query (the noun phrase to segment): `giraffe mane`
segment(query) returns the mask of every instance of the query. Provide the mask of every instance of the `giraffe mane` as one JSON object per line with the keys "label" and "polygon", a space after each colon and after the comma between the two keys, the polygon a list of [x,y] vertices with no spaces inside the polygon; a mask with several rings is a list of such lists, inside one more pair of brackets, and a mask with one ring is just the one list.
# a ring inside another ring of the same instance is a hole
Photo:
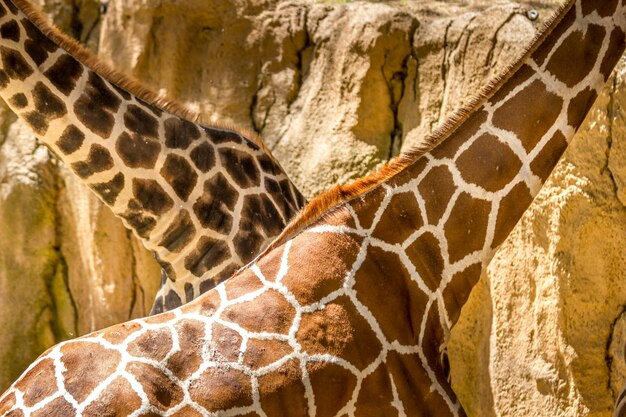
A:
{"label": "giraffe mane", "polygon": [[551,16],[516,60],[490,81],[462,107],[458,108],[439,126],[417,144],[370,174],[345,185],[336,185],[314,197],[296,216],[286,227],[283,231],[269,246],[263,254],[280,245],[316,221],[335,214],[341,208],[341,204],[354,199],[370,191],[399,173],[420,159],[423,155],[431,150],[457,130],[477,109],[496,93],[503,84],[521,67],[523,63],[538,47],[558,24],[576,0],[567,0]]}
{"label": "giraffe mane", "polygon": [[[134,78],[115,69],[97,57],[93,53],[78,42],[64,33],[53,24],[49,20],[38,7],[32,4],[27,0],[11,0],[26,16],[33,24],[55,43],[83,64],[108,81],[137,97],[171,114],[194,123],[201,123],[200,114],[177,101],[161,94],[157,93]],[[234,131],[257,145],[269,156],[274,159],[261,137],[255,132],[247,129],[243,129],[233,124],[211,124],[207,126]]]}

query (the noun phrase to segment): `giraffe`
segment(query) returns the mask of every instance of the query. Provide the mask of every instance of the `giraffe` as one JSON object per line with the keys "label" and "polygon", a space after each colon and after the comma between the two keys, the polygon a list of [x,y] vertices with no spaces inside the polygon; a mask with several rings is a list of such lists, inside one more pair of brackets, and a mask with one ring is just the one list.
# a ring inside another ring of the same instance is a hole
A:
{"label": "giraffe", "polygon": [[0,399],[0,415],[7,417],[56,415],[71,416],[111,415],[220,416],[465,416],[447,378],[446,341],[482,271],[538,192],[569,143],[624,50],[626,37],[626,2],[618,0],[568,0],[519,60],[426,140],[379,171],[348,186],[339,186],[311,201],[268,248],[231,278],[184,306],[162,314],[121,324],[54,347],[41,355]]}
{"label": "giraffe", "polygon": [[164,270],[152,314],[177,307],[211,288],[253,258],[272,238],[276,237],[304,203],[304,199],[257,136],[251,133],[218,126],[203,126],[188,120],[196,118],[181,106],[159,97],[135,82],[107,67],[70,38],[57,31],[27,0],[3,0],[0,4],[0,95],[10,107],[62,161],[108,205],[156,256]]}

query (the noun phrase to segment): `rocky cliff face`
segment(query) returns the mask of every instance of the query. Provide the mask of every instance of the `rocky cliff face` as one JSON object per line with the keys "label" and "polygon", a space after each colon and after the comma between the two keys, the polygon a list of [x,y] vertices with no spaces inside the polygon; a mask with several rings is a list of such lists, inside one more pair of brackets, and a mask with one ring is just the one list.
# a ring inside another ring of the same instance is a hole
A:
{"label": "rocky cliff face", "polygon": [[[554,0],[494,4],[490,1],[311,2],[268,0],[112,0],[101,4],[94,0],[44,0],[44,9],[63,29],[98,51],[103,60],[199,110],[206,120],[234,124],[259,131],[292,178],[309,197],[331,185],[363,175],[423,137],[491,77],[513,60],[558,2]],[[609,416],[612,403],[626,373],[622,343],[626,338],[625,300],[626,186],[626,62],[621,63],[582,129],[541,194],[499,252],[474,291],[449,344],[453,384],[470,416]],[[107,210],[48,153],[4,106],[0,112],[0,326],[0,389],[10,383],[37,354],[55,342],[148,313],[158,282],[158,268],[152,258]],[[526,12],[531,4],[540,14],[536,21]]]}

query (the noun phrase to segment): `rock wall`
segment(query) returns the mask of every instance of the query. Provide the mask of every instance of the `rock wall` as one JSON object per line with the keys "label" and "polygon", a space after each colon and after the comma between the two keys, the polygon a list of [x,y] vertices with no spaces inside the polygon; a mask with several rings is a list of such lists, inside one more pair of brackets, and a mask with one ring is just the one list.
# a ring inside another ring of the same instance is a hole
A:
{"label": "rock wall", "polygon": [[[114,66],[199,110],[206,121],[234,124],[259,131],[298,186],[310,197],[330,185],[363,175],[423,137],[491,77],[512,61],[559,1],[555,0],[527,1],[540,13],[537,21],[529,19],[525,5],[487,1],[309,2],[290,0],[111,0],[101,4],[94,0],[44,0],[44,9],[64,30],[86,43]],[[624,265],[626,181],[626,62],[622,62],[576,139],[544,189],[499,252],[474,291],[449,344],[453,384],[470,416],[610,416],[611,405],[626,373],[622,342],[626,336]],[[0,300],[0,389],[6,386],[48,345],[110,324],[146,314],[158,283],[158,269],[150,254],[93,198],[3,106],[0,110]]]}

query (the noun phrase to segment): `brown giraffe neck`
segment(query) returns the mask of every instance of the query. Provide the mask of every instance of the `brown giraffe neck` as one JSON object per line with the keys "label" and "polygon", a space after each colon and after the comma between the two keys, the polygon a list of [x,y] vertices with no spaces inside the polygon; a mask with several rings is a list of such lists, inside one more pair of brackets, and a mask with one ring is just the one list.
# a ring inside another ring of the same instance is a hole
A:
{"label": "brown giraffe neck", "polygon": [[626,6],[616,1],[580,0],[562,12],[562,18],[496,93],[486,98],[467,119],[438,144],[368,191],[336,207],[288,239],[278,243],[224,283],[174,312],[126,323],[57,346],[41,356],[0,400],[0,412],[4,417],[56,413],[71,416],[104,414],[114,415],[321,416],[465,416],[449,383],[442,354],[447,334],[486,262],[519,218],[555,164],[623,50]]}
{"label": "brown giraffe neck", "polygon": [[[485,266],[526,210],[555,166],[594,102],[625,48],[623,28],[626,17],[619,15],[618,0],[612,0],[595,11],[593,2],[583,0],[577,7],[590,22],[576,19],[574,6],[577,0],[568,0],[555,14],[516,61],[491,82],[463,108],[456,111],[422,143],[373,174],[346,186],[339,186],[315,198],[270,246],[268,252],[312,225],[325,222],[325,218],[332,218],[348,204],[366,211],[371,209],[371,200],[380,202],[382,195],[413,181],[419,196],[412,202],[413,208],[407,208],[406,198],[395,199],[388,205],[392,218],[385,214],[385,226],[397,232],[398,225],[405,225],[407,235],[425,226],[432,227],[447,226],[439,237],[420,249],[429,254],[441,253],[441,243],[446,241],[448,259],[432,255],[426,266],[441,275],[444,265],[460,261],[471,254],[475,255],[466,272],[457,270],[445,279],[452,280],[454,274],[458,274],[459,285],[446,286],[446,303],[451,320],[449,325],[456,323],[461,309],[480,273],[479,265]],[[618,20],[612,32],[607,33],[603,26],[614,18]],[[462,228],[467,232],[454,237],[453,230]],[[417,204],[419,198],[433,200],[428,204]],[[406,222],[408,212],[419,220]],[[571,34],[563,46],[564,34]]]}
{"label": "brown giraffe neck", "polygon": [[[441,293],[444,305],[440,310],[445,331],[456,323],[462,308],[479,277],[481,268],[488,264],[496,250],[508,236],[551,173],[598,96],[625,49],[626,6],[617,0],[605,1],[580,0],[568,2],[507,74],[499,78],[476,101],[474,107],[457,126],[446,128],[449,134],[400,172],[384,182],[385,188],[397,190],[412,182],[408,188],[415,193],[420,203],[412,205],[413,222],[405,232],[424,232],[413,244],[422,252],[414,263],[420,275],[435,282]],[[394,218],[384,219],[388,212],[395,213],[395,221],[400,223],[410,209],[402,197],[390,200],[382,218],[390,226],[394,224]]]}
{"label": "brown giraffe neck", "polygon": [[26,0],[1,0],[0,33],[0,95],[37,135],[69,167],[140,237],[147,248],[155,252],[168,277],[154,307],[155,312],[174,308],[208,290],[253,258],[284,226],[305,202],[278,164],[264,149],[259,139],[251,140],[235,130],[200,125],[184,118],[190,115],[183,108],[162,98],[103,65],[76,43],[50,26]]}

